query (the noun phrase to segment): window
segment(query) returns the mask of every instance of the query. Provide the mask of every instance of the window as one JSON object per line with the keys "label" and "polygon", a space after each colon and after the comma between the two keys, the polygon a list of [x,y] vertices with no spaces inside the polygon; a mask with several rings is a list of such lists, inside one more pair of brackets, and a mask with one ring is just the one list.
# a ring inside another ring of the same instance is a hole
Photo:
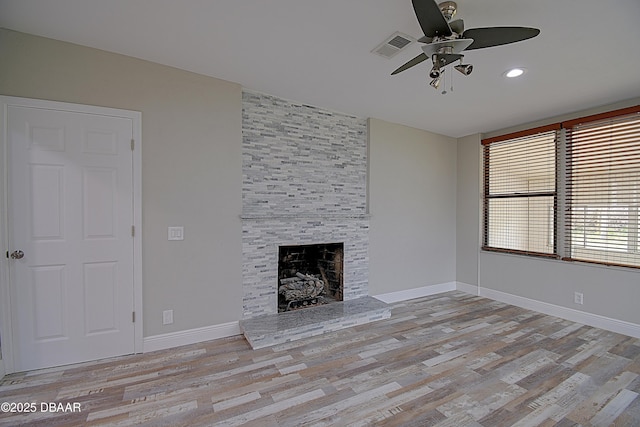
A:
{"label": "window", "polygon": [[[640,106],[638,106],[483,140],[484,152],[484,226],[483,249],[631,267],[640,267]],[[563,216],[558,216],[558,206],[562,206]]]}
{"label": "window", "polygon": [[484,249],[541,255],[555,256],[556,250],[555,226],[556,222],[556,144],[559,126],[555,125],[550,127],[538,128],[529,131],[483,140],[485,166],[484,187]]}
{"label": "window", "polygon": [[640,266],[639,238],[638,234],[639,222],[638,210],[640,205],[640,115],[637,108],[598,115],[564,123],[567,149],[566,166],[567,199],[565,239],[568,259],[597,262],[615,265]]}

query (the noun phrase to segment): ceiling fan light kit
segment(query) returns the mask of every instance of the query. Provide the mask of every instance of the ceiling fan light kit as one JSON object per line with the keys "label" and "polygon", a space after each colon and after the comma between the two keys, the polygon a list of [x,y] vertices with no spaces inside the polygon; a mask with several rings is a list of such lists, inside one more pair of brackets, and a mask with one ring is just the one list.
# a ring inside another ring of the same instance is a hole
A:
{"label": "ceiling fan light kit", "polygon": [[446,1],[438,4],[433,0],[412,0],[415,13],[424,35],[417,41],[425,44],[422,48],[423,52],[391,73],[394,75],[406,70],[428,59],[432,60],[432,68],[429,75],[432,79],[430,85],[437,89],[440,83],[440,76],[446,66],[456,61],[461,61],[454,68],[467,77],[473,70],[473,65],[462,63],[463,51],[479,49],[508,44],[529,39],[535,37],[540,33],[540,29],[525,27],[497,27],[475,28],[464,31],[464,22],[460,19],[451,22],[457,11],[457,4],[452,1]]}
{"label": "ceiling fan light kit", "polygon": [[434,78],[430,83],[430,84],[433,88],[437,90],[439,88],[441,80],[439,75],[438,77]]}
{"label": "ceiling fan light kit", "polygon": [[471,64],[461,64],[454,66],[454,68],[465,76],[470,75],[473,69],[473,65]]}

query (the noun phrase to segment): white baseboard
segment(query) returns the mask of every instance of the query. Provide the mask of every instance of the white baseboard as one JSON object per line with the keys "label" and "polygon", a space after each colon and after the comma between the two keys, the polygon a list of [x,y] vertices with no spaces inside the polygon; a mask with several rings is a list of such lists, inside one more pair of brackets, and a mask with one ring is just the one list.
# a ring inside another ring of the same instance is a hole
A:
{"label": "white baseboard", "polygon": [[461,282],[456,282],[456,290],[464,292],[470,294],[475,295],[479,295],[479,288],[477,285],[473,285]]}
{"label": "white baseboard", "polygon": [[377,299],[387,303],[393,303],[413,299],[456,290],[456,282],[448,282],[439,284],[393,292],[374,296]]}
{"label": "white baseboard", "polygon": [[494,290],[485,288],[478,287],[478,295],[487,298],[516,306],[565,319],[586,325],[603,329],[633,337],[640,338],[640,325],[595,314],[585,312],[552,304]]}
{"label": "white baseboard", "polygon": [[[394,303],[456,290],[494,300],[587,325],[634,337],[640,339],[640,325],[595,314],[588,313],[507,293],[460,282],[449,282],[388,293],[374,296],[376,298],[387,303]],[[144,338],[143,352],[148,352],[238,335],[241,335],[239,321],[153,336]],[[0,358],[0,379],[4,374],[4,365]]]}
{"label": "white baseboard", "polygon": [[144,338],[143,347],[143,352],[145,353],[153,351],[166,349],[179,346],[193,344],[205,341],[233,336],[242,334],[241,333],[238,321],[187,330],[152,336]]}

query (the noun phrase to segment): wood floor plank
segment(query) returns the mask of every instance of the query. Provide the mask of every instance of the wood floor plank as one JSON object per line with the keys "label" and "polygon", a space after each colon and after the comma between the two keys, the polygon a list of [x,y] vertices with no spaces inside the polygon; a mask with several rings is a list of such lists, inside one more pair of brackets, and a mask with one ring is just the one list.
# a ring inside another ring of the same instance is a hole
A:
{"label": "wood floor plank", "polygon": [[38,411],[34,413],[0,412],[0,426],[203,426],[294,427],[361,426],[507,426],[640,425],[640,340],[463,293],[451,292],[393,304],[392,318],[255,351],[239,336],[149,353],[38,371],[8,375],[0,383],[0,402],[80,404],[80,412]]}

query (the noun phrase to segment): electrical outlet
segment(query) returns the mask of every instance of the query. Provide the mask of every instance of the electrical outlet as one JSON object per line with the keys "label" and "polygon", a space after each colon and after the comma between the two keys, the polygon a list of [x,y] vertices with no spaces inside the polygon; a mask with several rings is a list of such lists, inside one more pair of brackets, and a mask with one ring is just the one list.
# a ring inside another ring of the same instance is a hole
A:
{"label": "electrical outlet", "polygon": [[173,324],[173,310],[164,310],[163,313],[163,325]]}
{"label": "electrical outlet", "polygon": [[582,305],[583,303],[583,293],[579,292],[574,292],[574,303]]}

